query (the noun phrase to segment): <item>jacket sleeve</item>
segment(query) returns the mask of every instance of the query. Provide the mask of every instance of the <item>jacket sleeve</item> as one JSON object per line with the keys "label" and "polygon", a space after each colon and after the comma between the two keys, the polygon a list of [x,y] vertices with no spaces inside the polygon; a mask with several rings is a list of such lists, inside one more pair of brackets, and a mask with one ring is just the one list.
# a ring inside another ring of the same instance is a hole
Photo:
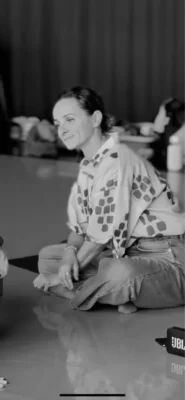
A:
{"label": "jacket sleeve", "polygon": [[70,229],[78,234],[83,234],[83,232],[81,228],[81,222],[83,222],[83,218],[85,218],[81,215],[80,208],[77,201],[77,195],[78,185],[76,181],[72,186],[69,197],[67,207],[67,212],[68,218],[67,225]]}

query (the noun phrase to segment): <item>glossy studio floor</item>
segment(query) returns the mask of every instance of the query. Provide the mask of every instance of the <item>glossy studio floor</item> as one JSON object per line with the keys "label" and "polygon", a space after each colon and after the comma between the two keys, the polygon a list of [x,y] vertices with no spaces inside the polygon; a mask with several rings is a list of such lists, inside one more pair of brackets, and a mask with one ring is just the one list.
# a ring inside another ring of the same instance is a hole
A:
{"label": "glossy studio floor", "polygon": [[[174,355],[168,354],[164,348],[155,342],[155,338],[166,337],[167,328],[174,326],[184,327],[184,308],[157,310],[144,310],[128,315],[119,314],[115,308],[103,307],[87,312],[80,312],[71,309],[67,300],[46,295],[34,289],[32,282],[36,274],[30,270],[30,263],[34,262],[34,258],[30,260],[25,258],[20,266],[10,265],[8,276],[3,281],[4,293],[0,301],[0,375],[10,381],[6,388],[0,390],[0,400],[41,400],[73,399],[78,398],[85,399],[94,394],[99,399],[103,393],[113,399],[146,400],[183,400],[184,393],[185,359]],[[78,166],[77,162],[44,160],[29,158],[8,157],[0,155],[0,233],[4,239],[9,259],[36,255],[43,246],[61,241],[67,236],[66,217],[66,203],[71,185],[77,173]],[[185,185],[185,174],[169,173],[167,177],[179,199],[181,208],[185,207],[183,200]]]}

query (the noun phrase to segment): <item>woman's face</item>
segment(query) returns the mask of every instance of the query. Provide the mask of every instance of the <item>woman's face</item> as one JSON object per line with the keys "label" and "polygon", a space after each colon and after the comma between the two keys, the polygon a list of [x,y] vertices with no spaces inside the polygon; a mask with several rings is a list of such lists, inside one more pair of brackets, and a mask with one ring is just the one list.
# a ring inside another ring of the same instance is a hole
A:
{"label": "woman's face", "polygon": [[57,102],[54,107],[53,112],[54,123],[57,128],[59,137],[63,142],[68,149],[70,150],[78,148],[82,149],[84,144],[92,137],[94,129],[93,122],[93,116],[87,114],[86,111],[81,108],[77,100],[73,98],[64,98]]}

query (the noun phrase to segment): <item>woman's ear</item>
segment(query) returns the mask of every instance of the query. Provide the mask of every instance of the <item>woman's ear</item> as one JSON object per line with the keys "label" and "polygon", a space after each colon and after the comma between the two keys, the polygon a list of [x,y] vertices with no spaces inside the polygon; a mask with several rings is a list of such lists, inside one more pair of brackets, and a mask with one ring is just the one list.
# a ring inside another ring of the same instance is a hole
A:
{"label": "woman's ear", "polygon": [[93,113],[92,118],[93,116],[93,126],[94,128],[98,128],[101,124],[103,116],[101,111],[97,110]]}

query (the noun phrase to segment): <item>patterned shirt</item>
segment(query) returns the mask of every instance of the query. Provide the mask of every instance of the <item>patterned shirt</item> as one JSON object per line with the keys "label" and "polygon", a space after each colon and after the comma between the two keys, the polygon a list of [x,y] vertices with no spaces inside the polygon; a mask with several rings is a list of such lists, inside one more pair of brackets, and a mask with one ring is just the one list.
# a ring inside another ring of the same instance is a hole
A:
{"label": "patterned shirt", "polygon": [[106,244],[111,247],[118,257],[122,257],[127,249],[138,237],[152,237],[182,234],[184,231],[184,224],[176,203],[173,198],[170,188],[165,178],[160,175],[153,167],[150,163],[143,159],[128,147],[120,142],[116,133],[112,133],[110,138],[106,141],[91,160],[84,158],[81,162],[77,180],[72,187],[68,203],[68,224],[70,229],[81,235],[84,235],[85,239],[98,244]]}

